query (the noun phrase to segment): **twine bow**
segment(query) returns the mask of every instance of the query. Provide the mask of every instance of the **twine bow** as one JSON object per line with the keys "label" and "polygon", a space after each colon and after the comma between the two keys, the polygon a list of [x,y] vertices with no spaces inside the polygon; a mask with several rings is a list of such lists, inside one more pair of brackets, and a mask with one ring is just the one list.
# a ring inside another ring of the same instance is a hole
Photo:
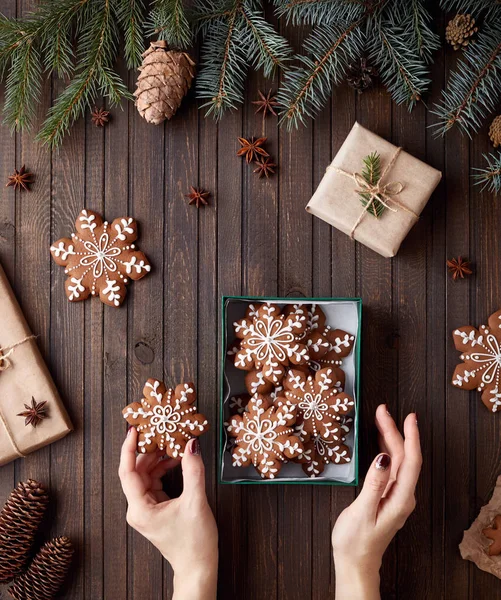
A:
{"label": "twine bow", "polygon": [[[9,357],[13,354],[14,350],[19,346],[36,337],[35,335],[30,335],[16,343],[6,347],[0,347],[0,372],[7,370],[13,365]],[[21,451],[16,442],[12,431],[2,413],[0,409],[0,421],[3,425],[12,446],[18,457],[25,457],[25,454]]]}
{"label": "twine bow", "polygon": [[355,172],[351,173],[339,167],[330,165],[326,170],[333,170],[338,173],[353,180],[357,184],[359,189],[354,190],[359,194],[367,194],[369,198],[350,232],[350,237],[354,239],[354,234],[367,212],[372,212],[375,216],[376,212],[375,205],[379,203],[392,212],[397,212],[399,208],[409,213],[418,220],[419,216],[394,197],[402,192],[404,188],[403,184],[399,182],[390,182],[383,184],[383,180],[395,163],[399,155],[402,148],[398,147],[391,159],[383,170],[379,179],[376,183],[370,183],[359,173]]}
{"label": "twine bow", "polygon": [[4,348],[0,346],[0,372],[4,371],[11,367],[12,365],[10,358],[9,358],[17,347],[32,339],[36,339],[36,335],[31,335],[26,337],[22,340],[16,343],[11,345]]}

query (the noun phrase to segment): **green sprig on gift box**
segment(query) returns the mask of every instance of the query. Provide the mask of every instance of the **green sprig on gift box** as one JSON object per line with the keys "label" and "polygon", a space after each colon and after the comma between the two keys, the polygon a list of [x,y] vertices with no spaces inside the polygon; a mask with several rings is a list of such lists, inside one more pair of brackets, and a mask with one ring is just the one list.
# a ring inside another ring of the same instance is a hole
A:
{"label": "green sprig on gift box", "polygon": [[[372,186],[376,185],[381,180],[381,162],[379,153],[374,152],[363,158],[364,168],[361,174],[365,181]],[[360,190],[358,193],[361,199],[363,206],[367,207],[367,211],[374,215],[378,219],[385,209],[384,204],[376,199],[380,196],[377,196],[374,200],[372,194]]]}

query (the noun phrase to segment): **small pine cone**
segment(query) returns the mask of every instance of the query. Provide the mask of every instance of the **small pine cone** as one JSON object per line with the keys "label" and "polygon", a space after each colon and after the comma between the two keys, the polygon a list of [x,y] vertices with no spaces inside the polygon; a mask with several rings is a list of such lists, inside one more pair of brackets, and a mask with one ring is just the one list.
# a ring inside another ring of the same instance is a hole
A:
{"label": "small pine cone", "polygon": [[38,482],[30,479],[26,482],[19,483],[17,487],[13,490],[0,515],[0,583],[8,583],[22,571],[29,557],[29,553],[37,530],[41,522],[49,500],[47,493]]}
{"label": "small pine cone", "polygon": [[470,42],[473,35],[478,31],[478,27],[475,26],[475,19],[469,14],[457,14],[448,24],[446,28],[446,39],[449,44],[453,46],[455,51],[467,46]]}
{"label": "small pine cone", "polygon": [[492,122],[489,129],[489,137],[495,149],[496,148],[501,145],[501,115],[496,117]]}
{"label": "small pine cone", "polygon": [[351,64],[346,79],[349,85],[360,93],[368,89],[373,85],[373,81],[378,75],[378,70],[374,67],[370,65],[365,57],[360,57],[357,61]]}
{"label": "small pine cone", "polygon": [[72,560],[73,548],[70,540],[66,537],[60,537],[47,542],[35,557],[26,572],[15,580],[14,584],[8,590],[10,596],[16,600],[52,600],[62,585],[67,574]]}
{"label": "small pine cone", "polygon": [[137,88],[135,92],[137,110],[148,123],[158,124],[173,117],[190,87],[195,74],[194,62],[186,52],[168,51],[165,41],[161,40],[151,43],[150,47],[143,55],[143,60],[137,83]]}

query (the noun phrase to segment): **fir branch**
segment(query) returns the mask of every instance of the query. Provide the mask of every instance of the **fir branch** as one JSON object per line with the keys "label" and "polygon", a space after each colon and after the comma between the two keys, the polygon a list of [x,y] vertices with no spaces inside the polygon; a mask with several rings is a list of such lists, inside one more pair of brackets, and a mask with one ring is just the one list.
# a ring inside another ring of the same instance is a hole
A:
{"label": "fir branch", "polygon": [[483,155],[487,163],[486,168],[476,168],[472,170],[478,172],[473,175],[476,185],[481,185],[482,190],[487,189],[491,192],[497,194],[501,192],[501,152],[497,152]]}
{"label": "fir branch", "polygon": [[412,46],[416,49],[419,56],[429,65],[432,60],[433,52],[440,48],[440,38],[430,27],[432,17],[426,8],[424,0],[410,0],[409,4],[406,3],[400,4],[401,9],[407,7],[411,12],[411,18],[412,26],[410,27]]}
{"label": "fir branch", "polygon": [[204,57],[197,80],[197,96],[208,101],[202,105],[207,108],[206,115],[212,114],[216,119],[220,119],[226,110],[235,108],[243,99],[244,82],[249,64],[258,69],[262,68],[265,76],[270,77],[278,66],[283,65],[290,53],[288,43],[265,21],[261,3],[257,0],[221,0],[199,1],[196,14],[196,28],[202,31],[204,39],[202,55]]}
{"label": "fir branch", "polygon": [[302,24],[315,25],[350,22],[356,20],[362,16],[367,8],[367,0],[274,0],[277,17],[286,17],[288,24],[298,25]]}
{"label": "fir branch", "polygon": [[280,112],[280,123],[285,123],[289,129],[305,123],[306,117],[313,117],[325,104],[330,96],[333,85],[337,85],[343,78],[352,60],[363,52],[363,36],[360,28],[364,19],[358,19],[344,26],[332,25],[318,26],[305,41],[304,49],[311,56],[299,56],[300,65],[288,71],[277,95],[277,101],[282,108]]}
{"label": "fir branch", "polygon": [[149,35],[157,35],[158,39],[166,40],[170,47],[178,49],[186,49],[192,41],[192,33],[185,9],[183,0],[155,0],[152,9],[149,21],[150,28]]}
{"label": "fir branch", "polygon": [[39,53],[32,41],[22,44],[13,58],[6,83],[6,88],[4,108],[5,122],[13,130],[24,127],[32,122],[35,115],[35,109],[41,88],[41,77],[42,67]]}
{"label": "fir branch", "polygon": [[242,41],[248,38],[248,61],[253,65],[255,69],[263,69],[264,77],[272,77],[276,69],[284,65],[291,53],[290,47],[285,39],[274,31],[273,27],[260,15],[251,12],[248,5],[242,5],[241,12],[246,25],[241,32]]}
{"label": "fir branch", "polygon": [[130,97],[126,87],[117,75],[112,72],[111,65],[116,57],[117,33],[117,28],[111,9],[111,0],[93,0],[93,12],[92,17],[83,27],[80,42],[80,63],[73,79],[57,99],[37,136],[38,139],[52,147],[58,146],[64,135],[68,130],[70,126],[85,110],[92,102],[99,93],[109,94],[112,103],[118,102],[121,97]]}
{"label": "fir branch", "polygon": [[[141,63],[144,50],[143,36],[144,6],[143,0],[118,0],[116,8],[116,13],[117,19],[124,33],[124,51],[128,69],[137,68]],[[152,15],[156,12],[154,8]]]}
{"label": "fir branch", "polygon": [[246,56],[239,42],[237,29],[238,21],[241,17],[239,11],[241,0],[236,0],[232,9],[227,19],[215,19],[208,27],[205,43],[203,49],[205,56],[205,63],[200,70],[197,80],[197,97],[209,100],[201,106],[207,107],[206,116],[213,115],[216,120],[220,119],[226,110],[236,108],[236,104],[243,102],[243,92],[246,69]]}
{"label": "fir branch", "polygon": [[484,17],[490,17],[495,13],[500,13],[500,7],[498,0],[440,0],[440,7],[446,11],[454,11],[458,13],[472,13],[476,18],[485,11]]}
{"label": "fir branch", "polygon": [[376,28],[375,35],[370,48],[370,58],[378,67],[381,78],[394,100],[398,104],[406,103],[410,111],[429,86],[428,71],[424,62],[409,46],[405,23],[400,25],[391,17],[382,19]]}
{"label": "fir branch", "polygon": [[[366,182],[371,185],[376,185],[381,178],[381,164],[380,155],[376,152],[374,152],[363,159],[364,167],[361,174]],[[362,203],[373,216],[379,218],[385,209],[385,206],[375,198],[371,204],[372,195],[366,192],[358,191]]]}
{"label": "fir branch", "polygon": [[483,31],[479,33],[475,44],[468,46],[464,53],[464,59],[458,62],[457,68],[451,75],[446,89],[442,93],[442,99],[440,104],[435,104],[433,112],[440,118],[435,125],[438,134],[444,135],[447,131],[456,125],[469,136],[478,130],[486,116],[494,110],[498,101],[501,84],[501,21],[494,20],[484,26]]}

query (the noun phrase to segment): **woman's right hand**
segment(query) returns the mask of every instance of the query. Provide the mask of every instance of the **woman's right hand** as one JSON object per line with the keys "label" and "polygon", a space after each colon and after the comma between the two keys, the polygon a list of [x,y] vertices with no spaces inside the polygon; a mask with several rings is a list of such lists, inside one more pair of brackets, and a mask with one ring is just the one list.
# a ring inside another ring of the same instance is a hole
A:
{"label": "woman's right hand", "polygon": [[422,459],[416,414],[410,413],[404,421],[404,439],[397,428],[385,405],[380,405],[376,411],[376,423],[379,433],[379,441],[381,452],[373,462],[366,476],[362,490],[356,500],[341,513],[335,525],[332,536],[336,574],[336,600],[352,598],[366,600],[379,598],[379,572],[384,552],[399,529],[403,526],[415,507],[415,490],[422,464]]}
{"label": "woman's right hand", "polygon": [[183,471],[183,492],[179,498],[170,499],[163,490],[161,479],[168,470],[178,465],[179,461],[163,457],[158,452],[136,456],[137,430],[131,427],[122,448],[119,475],[128,503],[127,520],[130,525],[155,545],[174,570],[174,599],[211,600],[216,599],[218,556],[218,539],[217,526],[205,494],[205,473],[198,439],[193,439],[188,443],[181,463]]}

